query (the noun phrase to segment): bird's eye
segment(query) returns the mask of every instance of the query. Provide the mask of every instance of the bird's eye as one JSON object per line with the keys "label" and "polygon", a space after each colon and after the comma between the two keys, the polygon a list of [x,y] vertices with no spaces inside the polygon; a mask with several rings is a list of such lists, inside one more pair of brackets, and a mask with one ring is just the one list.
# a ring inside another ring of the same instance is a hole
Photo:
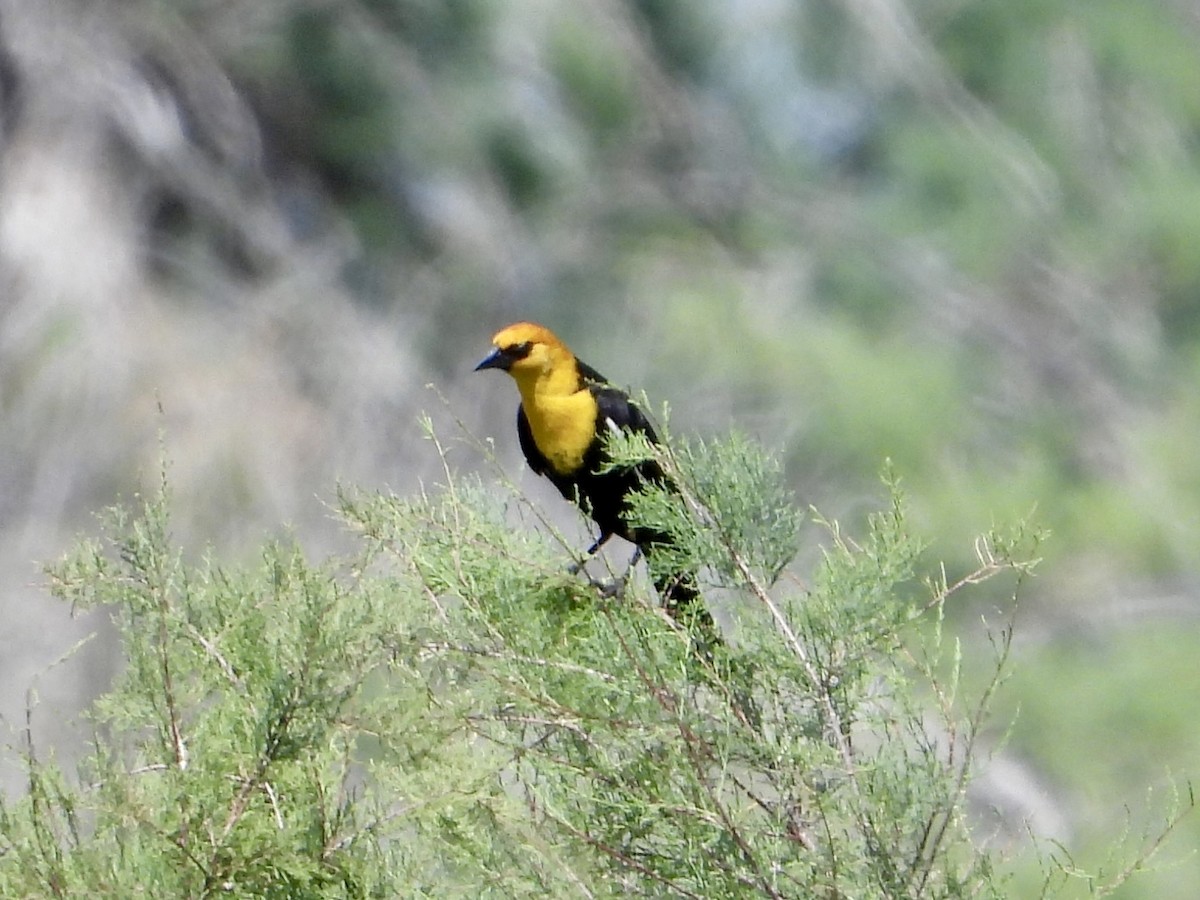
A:
{"label": "bird's eye", "polygon": [[513,345],[507,349],[507,355],[515,359],[521,359],[528,356],[532,346],[531,342],[528,341]]}

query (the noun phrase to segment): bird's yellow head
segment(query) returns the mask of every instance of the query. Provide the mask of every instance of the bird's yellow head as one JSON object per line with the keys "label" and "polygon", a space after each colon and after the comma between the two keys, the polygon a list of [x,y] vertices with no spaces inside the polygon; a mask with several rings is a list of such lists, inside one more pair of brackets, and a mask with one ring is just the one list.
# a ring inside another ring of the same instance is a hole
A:
{"label": "bird's yellow head", "polygon": [[540,380],[552,379],[559,374],[571,380],[573,391],[577,380],[573,354],[553,332],[543,326],[529,322],[520,322],[508,326],[496,333],[492,339],[494,349],[475,367],[476,371],[491,368],[501,369],[509,373],[523,388]]}

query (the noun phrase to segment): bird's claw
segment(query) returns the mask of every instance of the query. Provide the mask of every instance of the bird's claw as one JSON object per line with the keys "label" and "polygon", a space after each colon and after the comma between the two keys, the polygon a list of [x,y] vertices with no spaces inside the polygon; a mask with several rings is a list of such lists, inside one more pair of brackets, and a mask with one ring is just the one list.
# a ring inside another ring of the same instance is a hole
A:
{"label": "bird's claw", "polygon": [[[567,569],[569,575],[574,576],[581,574],[586,578],[590,586],[596,590],[602,599],[610,599],[622,597],[630,577],[636,564],[643,554],[641,548],[637,546],[624,572],[619,577],[606,580],[593,578],[585,569],[587,559],[572,562]],[[595,547],[588,551],[588,558],[594,553]]]}
{"label": "bird's claw", "polygon": [[602,599],[612,599],[622,597],[624,590],[626,581],[625,577],[620,579],[600,580],[590,579],[590,583],[597,591]]}

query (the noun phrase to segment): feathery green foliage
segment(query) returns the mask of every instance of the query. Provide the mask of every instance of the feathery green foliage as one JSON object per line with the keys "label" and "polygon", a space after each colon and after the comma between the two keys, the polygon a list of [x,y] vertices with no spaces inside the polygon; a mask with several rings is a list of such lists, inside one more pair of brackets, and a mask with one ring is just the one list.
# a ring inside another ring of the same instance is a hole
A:
{"label": "feathery green foliage", "polygon": [[[234,571],[172,544],[167,483],[131,511],[114,510],[101,537],[50,570],[55,595],[78,606],[109,608],[121,632],[128,666],[92,713],[94,748],[77,775],[63,773],[25,742],[28,796],[0,806],[0,892],[3,896],[342,897],[438,896],[929,897],[1005,896],[994,860],[972,840],[964,798],[987,705],[1007,664],[1008,631],[997,639],[996,678],[975,703],[960,697],[957,649],[940,628],[945,601],[982,580],[1009,574],[1017,585],[1034,560],[1035,539],[982,538],[979,569],[953,586],[935,578],[915,603],[920,542],[908,534],[899,490],[857,540],[824,520],[826,554],[805,588],[781,573],[797,545],[801,518],[782,490],[777,465],[743,437],[681,446],[665,460],[680,489],[673,509],[662,492],[646,491],[636,508],[688,536],[681,544],[713,573],[741,625],[732,644],[698,664],[691,637],[631,579],[613,599],[569,572],[560,536],[517,520],[538,514],[517,492],[503,494],[447,467],[444,483],[410,497],[342,491],[339,513],[361,542],[352,558],[315,566],[287,542],[266,544],[257,567]],[[745,716],[744,693],[752,695],[757,716]]]}

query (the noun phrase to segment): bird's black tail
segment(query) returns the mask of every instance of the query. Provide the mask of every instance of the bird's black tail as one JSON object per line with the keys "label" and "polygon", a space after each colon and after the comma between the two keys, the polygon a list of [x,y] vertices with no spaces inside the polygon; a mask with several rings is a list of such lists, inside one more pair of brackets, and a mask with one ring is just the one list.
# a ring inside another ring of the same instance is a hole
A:
{"label": "bird's black tail", "polygon": [[671,572],[659,574],[653,581],[668,614],[677,621],[686,622],[690,619],[698,621],[704,620],[711,621],[711,616],[705,606],[694,573],[686,572]]}
{"label": "bird's black tail", "polygon": [[[665,610],[675,620],[692,631],[697,647],[705,658],[711,659],[712,649],[723,642],[711,614],[704,603],[695,572],[685,571],[654,572],[654,582]],[[647,540],[640,545],[653,573],[654,567],[652,559],[655,548],[667,545],[668,540]]]}

